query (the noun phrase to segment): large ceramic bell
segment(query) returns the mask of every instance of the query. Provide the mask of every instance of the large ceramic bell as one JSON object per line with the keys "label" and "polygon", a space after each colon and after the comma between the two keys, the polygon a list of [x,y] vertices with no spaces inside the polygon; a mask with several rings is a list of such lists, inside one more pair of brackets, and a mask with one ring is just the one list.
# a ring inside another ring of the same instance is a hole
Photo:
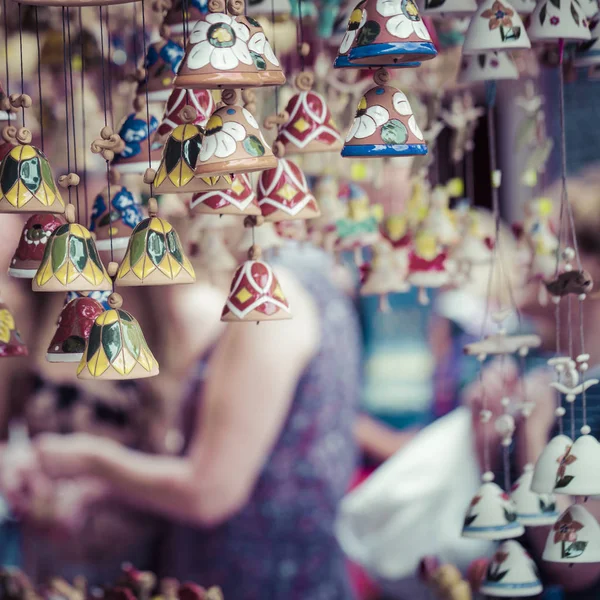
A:
{"label": "large ceramic bell", "polygon": [[47,158],[40,150],[29,144],[15,146],[7,153],[0,163],[0,212],[6,213],[17,212],[29,212],[40,213],[44,212],[65,213],[65,204],[56,185],[52,171]]}
{"label": "large ceramic bell", "polygon": [[46,358],[49,362],[80,362],[94,321],[104,311],[104,307],[97,301],[89,297],[78,297],[71,300],[64,306],[58,319],[56,331],[47,349]]}
{"label": "large ceramic bell", "polygon": [[157,203],[152,198],[149,207],[149,217],[141,222],[133,231],[124,257],[118,269],[115,284],[122,287],[127,286],[164,285],[191,283],[196,280],[194,270],[182,247],[179,237],[171,225],[167,221],[156,216],[157,212]]}
{"label": "large ceramic bell", "polygon": [[182,111],[186,106],[190,106],[196,111],[193,123],[201,127],[205,127],[211,114],[215,111],[215,103],[211,92],[207,90],[199,90],[177,89],[172,90],[166,105],[161,123],[156,133],[156,138],[162,140],[166,141],[167,138],[177,126],[186,124],[188,122],[183,119],[187,116]]}
{"label": "large ceramic bell", "polygon": [[566,453],[560,457],[557,467],[556,482],[554,488],[555,493],[577,496],[591,496],[600,495],[600,473],[598,469],[600,462],[600,444],[592,435],[582,435],[577,439]]}
{"label": "large ceramic bell", "polygon": [[96,319],[91,329],[83,355],[77,370],[77,376],[82,379],[103,379],[107,380],[130,379],[137,379],[155,376],[159,374],[159,366],[148,346],[138,322],[130,313],[122,309],[122,298],[117,294],[112,294],[110,302],[112,308],[100,314]]}
{"label": "large ceramic bell", "polygon": [[436,17],[436,16],[452,18],[459,18],[471,15],[476,11],[477,7],[475,0],[422,0],[418,2],[419,11],[421,15],[427,17]]}
{"label": "large ceramic bell", "polygon": [[515,64],[509,55],[505,52],[499,52],[493,51],[474,55],[464,56],[461,65],[457,80],[461,83],[467,84],[487,81],[510,80],[516,80],[519,76],[518,70]]}
{"label": "large ceramic bell", "polygon": [[[249,111],[237,104],[226,104],[212,115],[206,127],[205,135],[196,168],[196,175],[202,177],[229,174],[253,172],[276,167],[277,161],[265,139],[255,119]],[[235,92],[227,99],[235,101]]]}
{"label": "large ceramic bell", "polygon": [[550,530],[543,555],[543,560],[551,562],[572,563],[600,563],[600,526],[594,517],[580,504],[574,504],[561,515]]}
{"label": "large ceramic bell", "polygon": [[258,204],[266,220],[275,222],[296,219],[311,219],[319,216],[320,212],[315,198],[309,188],[303,172],[295,163],[283,158],[278,160],[277,168],[262,171],[258,183]]}
{"label": "large ceramic bell", "polygon": [[556,42],[560,40],[575,41],[586,41],[591,39],[588,20],[579,2],[572,0],[539,0],[531,17],[528,33],[532,41]]}
{"label": "large ceramic bell", "polygon": [[69,205],[67,212],[67,223],[55,229],[47,243],[42,262],[32,281],[32,290],[38,292],[79,291],[108,290],[112,289],[112,282],[99,256],[94,239],[88,229],[81,225],[75,223],[73,206]]}
{"label": "large ceramic bell", "polygon": [[515,9],[508,1],[492,0],[484,0],[479,6],[476,12],[471,19],[465,38],[463,49],[463,54],[478,54],[489,51],[501,51],[523,49],[529,49],[531,45],[522,20]]}
{"label": "large ceramic bell", "polygon": [[121,173],[132,173],[143,174],[149,166],[155,170],[160,164],[162,148],[162,143],[154,143],[154,136],[158,128],[158,120],[150,114],[150,122],[148,126],[146,111],[130,114],[124,121],[119,130],[119,134],[125,144],[123,151],[115,156],[111,165]]}
{"label": "large ceramic bell", "polygon": [[261,260],[261,253],[258,246],[252,246],[249,252],[248,260],[238,267],[233,279],[228,297],[221,316],[221,321],[246,322],[255,322],[273,320],[291,319],[289,306],[277,279],[270,266]]}
{"label": "large ceramic bell", "polygon": [[17,328],[13,314],[0,297],[0,358],[17,357],[28,356],[28,350]]}
{"label": "large ceramic bell", "polygon": [[33,214],[25,223],[19,243],[11,261],[8,272],[12,277],[33,279],[42,261],[46,246],[53,232],[60,226],[64,224],[64,220],[49,213]]}
{"label": "large ceramic bell", "polygon": [[593,20],[590,25],[591,40],[581,43],[577,48],[575,53],[574,62],[574,67],[594,67],[600,64],[600,29],[598,29],[599,20]]}
{"label": "large ceramic bell", "polygon": [[564,457],[569,454],[569,451],[573,443],[569,437],[561,434],[553,438],[546,446],[537,461],[534,470],[531,486],[531,490],[539,494],[552,494],[556,483],[559,465]]}
{"label": "large ceramic bell", "polygon": [[542,593],[543,589],[535,563],[519,543],[513,540],[509,540],[500,545],[489,564],[485,578],[480,588],[480,592],[488,597],[511,598],[537,596]]}
{"label": "large ceramic bell", "polygon": [[227,190],[213,190],[195,194],[192,198],[190,205],[190,209],[192,213],[216,214],[221,215],[227,214],[234,215],[260,215],[261,211],[258,205],[256,195],[253,190],[248,175],[244,174],[239,174],[234,177],[231,187]]}
{"label": "large ceramic bell", "polygon": [[512,487],[511,496],[516,508],[518,521],[526,527],[535,527],[553,524],[556,520],[558,516],[556,509],[556,502],[553,494],[537,494],[530,489],[533,476],[533,465],[526,465],[522,474]]}

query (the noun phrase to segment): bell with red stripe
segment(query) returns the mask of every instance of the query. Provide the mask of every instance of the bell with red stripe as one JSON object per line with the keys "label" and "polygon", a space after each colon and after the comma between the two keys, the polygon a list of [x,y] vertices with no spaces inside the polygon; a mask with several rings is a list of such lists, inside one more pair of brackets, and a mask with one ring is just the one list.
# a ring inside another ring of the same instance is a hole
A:
{"label": "bell with red stripe", "polygon": [[191,106],[197,112],[192,124],[202,127],[205,127],[211,114],[215,111],[215,103],[212,95],[209,90],[173,89],[166,104],[162,120],[155,135],[156,139],[166,140],[169,134],[178,126],[186,123],[183,118],[186,113],[181,113],[182,109],[187,106]]}
{"label": "bell with red stripe", "polygon": [[216,214],[221,215],[227,214],[232,215],[260,215],[261,211],[258,205],[256,195],[253,190],[248,175],[244,174],[237,174],[234,178],[230,188],[226,190],[211,190],[195,194],[192,198],[190,205],[190,209],[192,213]]}

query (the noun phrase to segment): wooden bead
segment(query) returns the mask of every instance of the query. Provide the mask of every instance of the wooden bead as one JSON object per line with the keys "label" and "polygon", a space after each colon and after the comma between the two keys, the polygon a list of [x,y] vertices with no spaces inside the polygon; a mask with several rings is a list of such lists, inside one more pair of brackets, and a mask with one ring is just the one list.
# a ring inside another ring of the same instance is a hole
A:
{"label": "wooden bead", "polygon": [[72,204],[68,204],[66,207],[65,213],[65,217],[68,223],[70,224],[75,223],[75,208]]}
{"label": "wooden bead", "polygon": [[144,183],[150,185],[152,184],[154,180],[156,175],[156,171],[155,170],[151,168],[147,168],[144,174],[143,179]]}
{"label": "wooden bead", "polygon": [[252,245],[248,252],[248,259],[251,260],[260,260],[262,256],[262,249],[257,245]]}
{"label": "wooden bead", "polygon": [[114,261],[111,261],[107,266],[107,271],[110,277],[113,278],[116,276],[118,269],[118,263]]}
{"label": "wooden bead", "polygon": [[121,295],[115,292],[111,293],[111,294],[108,299],[108,303],[112,309],[117,309],[121,308],[123,303],[123,299]]}
{"label": "wooden bead", "polygon": [[150,216],[156,216],[158,212],[158,203],[156,199],[157,198],[151,197],[148,201],[148,211]]}

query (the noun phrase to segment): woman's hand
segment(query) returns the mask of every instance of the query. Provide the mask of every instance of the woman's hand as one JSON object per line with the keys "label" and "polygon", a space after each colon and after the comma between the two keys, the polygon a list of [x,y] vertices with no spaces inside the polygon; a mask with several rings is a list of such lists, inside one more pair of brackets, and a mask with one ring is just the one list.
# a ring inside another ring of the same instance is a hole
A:
{"label": "woman's hand", "polygon": [[45,434],[36,437],[34,446],[39,463],[44,473],[54,479],[70,478],[93,475],[94,465],[94,459],[98,454],[110,441],[93,435],[82,433],[69,434],[71,435]]}

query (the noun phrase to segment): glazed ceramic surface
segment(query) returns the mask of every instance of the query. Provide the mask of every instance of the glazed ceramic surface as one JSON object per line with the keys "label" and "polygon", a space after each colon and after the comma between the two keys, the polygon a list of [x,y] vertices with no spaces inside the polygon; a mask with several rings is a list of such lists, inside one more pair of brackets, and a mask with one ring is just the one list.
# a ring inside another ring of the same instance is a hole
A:
{"label": "glazed ceramic surface", "polygon": [[162,148],[162,143],[154,143],[153,139],[158,127],[158,120],[150,114],[150,122],[148,127],[147,114],[143,111],[139,113],[132,113],[124,121],[119,131],[119,135],[125,143],[125,148],[120,154],[116,154],[112,163],[115,169],[123,173],[144,173],[149,166],[157,170],[160,163]]}
{"label": "glazed ceramic surface", "polygon": [[531,14],[534,10],[536,5],[536,0],[513,0],[512,3],[513,8],[521,15],[527,15]]}
{"label": "glazed ceramic surface", "polygon": [[554,487],[556,493],[578,496],[589,496],[600,495],[600,472],[597,467],[600,462],[600,444],[592,435],[583,435],[576,440],[569,450],[559,457],[557,464],[556,481]]}
{"label": "glazed ceramic surface", "polygon": [[531,486],[531,490],[540,494],[549,494],[553,492],[557,478],[559,464],[568,453],[573,443],[571,439],[565,435],[561,434],[550,440],[539,457],[535,466]]}
{"label": "glazed ceramic surface", "polygon": [[261,211],[258,205],[256,195],[253,190],[249,179],[246,174],[239,174],[234,177],[231,187],[227,190],[213,190],[195,194],[192,198],[190,205],[190,209],[193,213],[247,215],[260,215]]}
{"label": "glazed ceramic surface", "polygon": [[518,79],[519,75],[516,65],[506,52],[499,52],[494,51],[463,57],[458,78],[458,83],[475,83],[485,81],[514,80]]}
{"label": "glazed ceramic surface", "polygon": [[537,494],[530,489],[533,476],[533,465],[527,465],[523,473],[515,483],[512,488],[511,493],[511,498],[515,505],[519,522],[528,527],[540,526],[553,524],[556,520],[558,516],[556,509],[556,500],[554,494]]}
{"label": "glazed ceramic surface", "polygon": [[578,0],[542,0],[537,3],[528,28],[528,33],[532,41],[557,42],[562,39],[574,41],[587,41],[591,39],[589,23]]}
{"label": "glazed ceramic surface", "polygon": [[137,94],[145,97],[147,92],[148,101],[152,102],[165,101],[169,99],[173,85],[174,80],[184,55],[184,50],[179,44],[172,40],[159,38],[149,45],[146,58],[144,64],[147,74],[147,86],[145,81],[141,82],[138,87]]}
{"label": "glazed ceramic surface", "polygon": [[188,105],[193,107],[196,111],[197,116],[194,124],[204,128],[215,109],[215,104],[211,91],[205,90],[173,89],[166,104],[162,120],[160,125],[156,133],[156,137],[165,140],[177,126],[185,124],[180,115],[183,108]]}
{"label": "glazed ceramic surface", "polygon": [[16,326],[15,320],[13,315],[9,308],[0,299],[0,358],[28,356],[28,350]]}
{"label": "glazed ceramic surface", "polygon": [[574,63],[575,67],[592,67],[600,64],[600,44],[599,39],[600,30],[598,27],[599,19],[595,19],[590,22],[590,26],[591,40],[582,43],[578,46],[575,54]]}

